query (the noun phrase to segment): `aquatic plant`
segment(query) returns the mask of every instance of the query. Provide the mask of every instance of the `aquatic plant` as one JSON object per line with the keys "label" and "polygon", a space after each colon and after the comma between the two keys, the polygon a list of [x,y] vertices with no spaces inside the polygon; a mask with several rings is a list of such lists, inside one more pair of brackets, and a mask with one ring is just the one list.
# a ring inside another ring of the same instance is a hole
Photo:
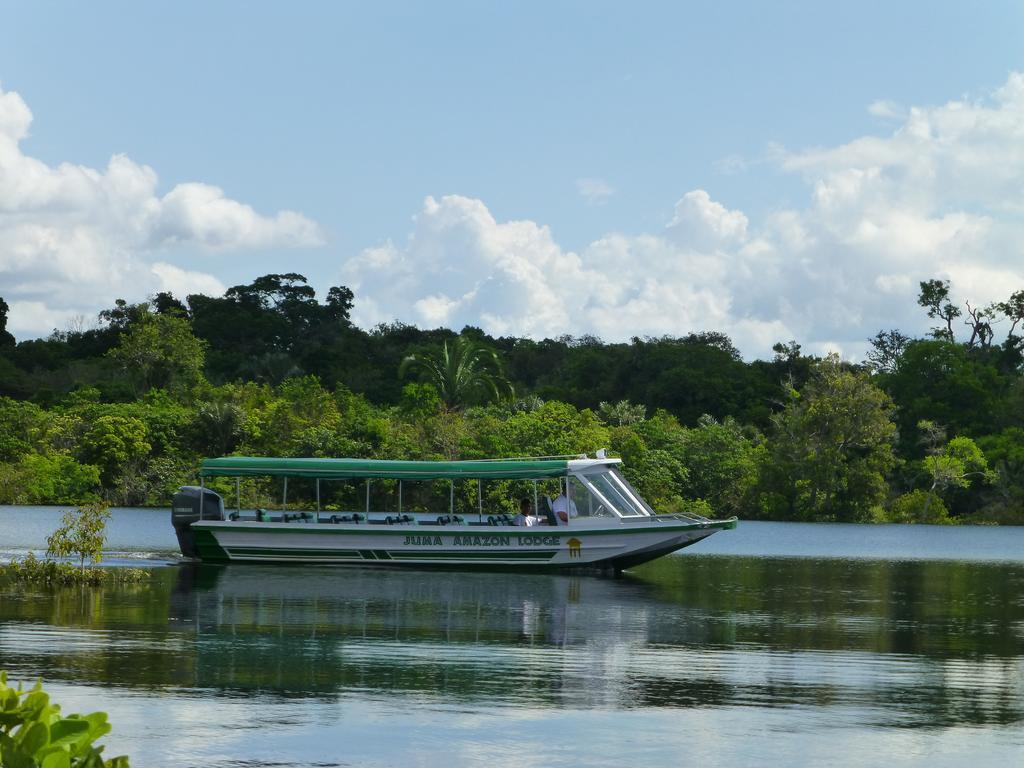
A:
{"label": "aquatic plant", "polygon": [[147,569],[133,568],[101,568],[93,567],[79,568],[69,563],[47,558],[41,560],[31,551],[23,558],[16,558],[6,567],[0,567],[0,572],[20,581],[35,582],[53,586],[77,584],[86,585],[99,585],[105,583],[135,583],[147,580],[151,576]]}

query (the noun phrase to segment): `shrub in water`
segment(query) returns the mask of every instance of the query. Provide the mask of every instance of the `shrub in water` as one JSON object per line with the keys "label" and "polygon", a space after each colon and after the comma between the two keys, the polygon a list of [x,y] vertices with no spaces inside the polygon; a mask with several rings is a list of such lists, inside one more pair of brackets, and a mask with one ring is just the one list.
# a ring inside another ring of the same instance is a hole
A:
{"label": "shrub in water", "polygon": [[[47,539],[47,558],[41,561],[31,552],[23,559],[14,559],[6,570],[0,567],[0,572],[5,571],[17,579],[40,582],[50,585],[81,584],[99,584],[105,581],[136,582],[145,580],[149,575],[145,570],[133,568],[120,568],[109,570],[85,567],[87,560],[94,566],[102,561],[102,548],[106,538],[105,525],[111,515],[105,503],[84,505],[78,510],[65,513],[61,525]],[[78,567],[65,561],[70,558],[78,558]]]}
{"label": "shrub in water", "polygon": [[61,526],[47,538],[47,555],[52,558],[65,558],[78,556],[80,569],[84,574],[86,558],[97,565],[102,559],[102,548],[106,538],[105,528],[106,522],[110,517],[110,513],[105,503],[95,503],[83,506],[74,512],[68,511],[63,517]]}
{"label": "shrub in water", "polygon": [[22,581],[35,582],[53,586],[68,585],[99,585],[105,583],[138,583],[150,578],[150,571],[138,568],[114,568],[110,569],[92,568],[77,568],[71,564],[50,559],[39,559],[30,551],[24,558],[12,560],[6,568],[0,566],[0,572]]}

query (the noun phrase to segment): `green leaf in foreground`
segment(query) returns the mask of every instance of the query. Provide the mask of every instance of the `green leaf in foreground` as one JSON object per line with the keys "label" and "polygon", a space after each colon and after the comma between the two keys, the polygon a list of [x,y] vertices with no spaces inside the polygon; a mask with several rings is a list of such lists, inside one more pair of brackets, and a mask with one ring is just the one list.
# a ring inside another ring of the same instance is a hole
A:
{"label": "green leaf in foreground", "polygon": [[7,768],[129,768],[128,757],[122,756],[106,760],[102,758],[103,747],[94,745],[95,741],[111,731],[105,712],[96,712],[85,716],[74,714],[65,717],[60,714],[60,706],[52,702],[39,682],[28,691],[8,686],[6,672],[0,670],[0,766]]}

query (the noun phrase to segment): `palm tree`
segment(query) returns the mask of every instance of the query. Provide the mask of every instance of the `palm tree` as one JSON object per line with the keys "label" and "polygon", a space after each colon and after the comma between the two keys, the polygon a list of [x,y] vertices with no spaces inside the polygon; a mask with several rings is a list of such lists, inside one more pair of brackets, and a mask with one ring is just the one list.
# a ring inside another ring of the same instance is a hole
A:
{"label": "palm tree", "polygon": [[245,415],[241,408],[232,403],[218,402],[209,402],[201,405],[197,414],[197,422],[200,429],[202,443],[210,456],[226,456],[234,450],[245,437]]}
{"label": "palm tree", "polygon": [[447,410],[458,410],[472,402],[494,400],[513,395],[513,387],[504,375],[497,352],[469,338],[459,336],[450,344],[445,340],[441,350],[432,355],[422,354],[412,354],[403,358],[398,375],[403,378],[411,371],[418,373],[421,380],[432,385],[437,391]]}

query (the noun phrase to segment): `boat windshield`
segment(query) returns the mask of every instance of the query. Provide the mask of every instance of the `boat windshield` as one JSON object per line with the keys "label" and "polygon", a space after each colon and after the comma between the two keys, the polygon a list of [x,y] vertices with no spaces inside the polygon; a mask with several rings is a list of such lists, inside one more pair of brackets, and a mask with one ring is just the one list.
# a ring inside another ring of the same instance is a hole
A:
{"label": "boat windshield", "polygon": [[581,515],[600,516],[612,513],[620,517],[645,517],[654,514],[631,485],[613,468],[607,467],[597,471],[573,476],[574,484],[578,487],[577,500]]}

